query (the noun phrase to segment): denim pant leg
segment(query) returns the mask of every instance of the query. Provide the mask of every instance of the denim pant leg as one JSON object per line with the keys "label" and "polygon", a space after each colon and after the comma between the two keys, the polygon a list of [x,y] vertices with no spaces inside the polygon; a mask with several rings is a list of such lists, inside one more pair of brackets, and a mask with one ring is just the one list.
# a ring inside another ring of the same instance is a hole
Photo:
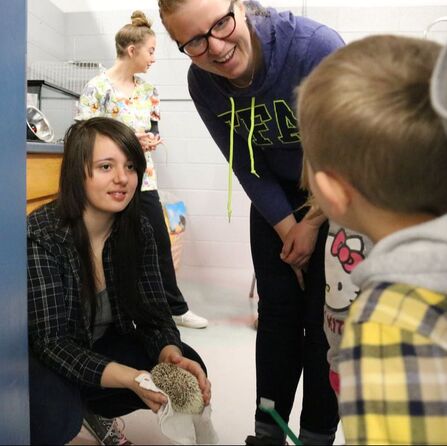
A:
{"label": "denim pant leg", "polygon": [[182,315],[188,311],[188,306],[178,286],[172,256],[170,238],[167,230],[159,195],[156,189],[151,191],[143,191],[140,196],[142,213],[148,218],[154,231],[154,235],[157,246],[160,272],[165,290],[167,300],[173,315]]}
{"label": "denim pant leg", "polygon": [[[295,274],[290,266],[281,261],[279,255],[282,248],[282,242],[276,232],[252,205],[251,212],[251,246],[259,298],[259,319],[256,346],[257,406],[261,397],[272,399],[278,412],[287,422],[294,402],[296,390],[303,367],[305,376],[303,404],[303,410],[301,420],[302,426],[323,433],[333,430],[337,423],[336,401],[328,382],[328,367],[326,356],[328,346],[323,331],[323,319],[324,289],[325,285],[323,260],[325,235],[326,228],[322,228],[316,250],[310,262],[308,272],[305,277],[306,288],[303,292],[299,287]],[[257,409],[256,422],[275,424],[271,416]],[[330,401],[329,406],[324,406],[318,401]],[[331,403],[334,397],[335,406]]]}
{"label": "denim pant leg", "polygon": [[65,444],[74,438],[81,429],[83,417],[83,409],[79,386],[53,371],[43,364],[30,351],[29,360],[29,384],[30,406],[30,423],[31,445],[60,445]]}

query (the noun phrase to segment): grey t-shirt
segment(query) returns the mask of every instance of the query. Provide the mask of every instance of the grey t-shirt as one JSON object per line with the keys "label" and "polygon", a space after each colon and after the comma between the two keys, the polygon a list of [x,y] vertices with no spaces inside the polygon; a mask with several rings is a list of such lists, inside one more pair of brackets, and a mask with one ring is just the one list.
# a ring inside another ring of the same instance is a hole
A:
{"label": "grey t-shirt", "polygon": [[96,315],[93,330],[93,340],[94,342],[101,338],[105,333],[109,327],[112,323],[112,314],[110,300],[108,296],[107,289],[105,289],[97,293],[98,304],[96,311]]}

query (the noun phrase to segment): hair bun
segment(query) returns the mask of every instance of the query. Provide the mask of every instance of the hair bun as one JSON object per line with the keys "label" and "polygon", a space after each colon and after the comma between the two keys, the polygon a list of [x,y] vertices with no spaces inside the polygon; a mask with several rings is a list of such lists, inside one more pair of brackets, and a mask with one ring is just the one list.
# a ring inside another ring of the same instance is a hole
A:
{"label": "hair bun", "polygon": [[132,24],[133,26],[142,27],[146,27],[151,28],[152,23],[141,10],[137,10],[132,13],[131,18]]}

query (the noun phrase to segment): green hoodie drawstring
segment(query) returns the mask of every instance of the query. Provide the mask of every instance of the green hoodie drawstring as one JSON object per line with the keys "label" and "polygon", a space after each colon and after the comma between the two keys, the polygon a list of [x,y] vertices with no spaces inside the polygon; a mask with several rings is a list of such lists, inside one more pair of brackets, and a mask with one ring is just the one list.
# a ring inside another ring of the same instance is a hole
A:
{"label": "green hoodie drawstring", "polygon": [[[235,104],[234,99],[230,96],[231,109],[230,132],[229,163],[228,189],[227,212],[229,221],[230,223],[232,212],[232,187],[233,171],[232,167],[233,163],[234,139]],[[250,172],[259,178],[259,176],[255,169],[252,143],[252,139],[254,131],[255,109],[255,97],[251,97],[250,128],[248,138],[248,145],[250,160]]]}
{"label": "green hoodie drawstring", "polygon": [[233,178],[232,173],[233,156],[234,142],[234,132],[235,110],[235,106],[234,99],[230,96],[231,110],[230,133],[229,161],[228,184],[227,211],[227,213],[229,222],[230,222],[232,213],[232,182]]}
{"label": "green hoodie drawstring", "polygon": [[248,144],[250,159],[250,164],[251,168],[250,172],[259,178],[259,176],[256,171],[255,169],[254,162],[254,158],[252,144],[252,139],[254,131],[255,109],[255,97],[252,97],[251,102],[250,128],[249,134],[248,137]]}

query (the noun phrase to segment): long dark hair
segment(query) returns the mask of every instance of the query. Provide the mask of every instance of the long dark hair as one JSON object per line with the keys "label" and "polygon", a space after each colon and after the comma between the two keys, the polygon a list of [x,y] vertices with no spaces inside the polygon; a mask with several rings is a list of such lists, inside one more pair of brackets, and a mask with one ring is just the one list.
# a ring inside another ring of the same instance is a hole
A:
{"label": "long dark hair", "polygon": [[[97,133],[110,138],[133,163],[138,176],[138,183],[136,192],[126,208],[116,215],[112,230],[113,236],[112,253],[113,273],[118,299],[123,302],[123,307],[133,319],[148,315],[148,309],[144,308],[138,289],[138,271],[142,256],[141,247],[142,236],[140,214],[139,191],[146,166],[146,160],[139,141],[132,130],[124,124],[110,118],[97,117],[75,123],[67,130],[64,140],[64,154],[61,168],[59,192],[57,203],[57,210],[64,226],[69,226],[72,232],[74,243],[80,257],[81,285],[81,300],[89,310],[91,324],[94,323],[97,303],[91,244],[83,218],[83,214],[87,203],[85,188],[86,177],[92,175],[93,150]],[[150,317],[157,316],[155,308]]]}

